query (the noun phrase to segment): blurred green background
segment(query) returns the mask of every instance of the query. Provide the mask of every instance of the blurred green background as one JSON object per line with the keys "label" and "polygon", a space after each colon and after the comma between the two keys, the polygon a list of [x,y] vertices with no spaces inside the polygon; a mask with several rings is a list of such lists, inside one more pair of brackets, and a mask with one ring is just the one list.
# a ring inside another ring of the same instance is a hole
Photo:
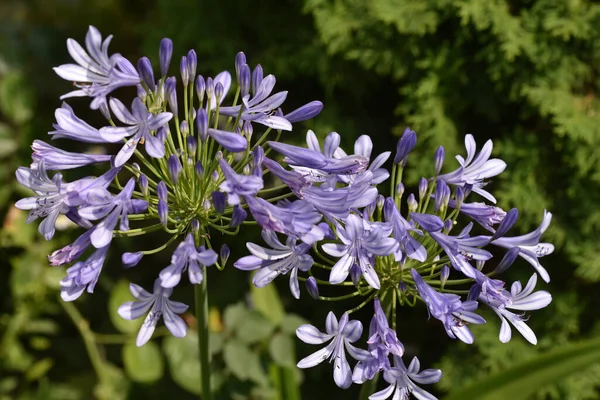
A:
{"label": "blurred green background", "polygon": [[[121,269],[120,253],[140,249],[136,240],[114,242],[95,293],[66,306],[58,298],[58,285],[65,268],[49,268],[45,255],[73,241],[80,234],[66,224],[49,243],[37,233],[37,223],[24,225],[25,213],[15,209],[13,203],[28,194],[14,181],[15,168],[30,163],[30,143],[37,138],[46,140],[62,95],[71,85],[57,77],[51,68],[70,61],[64,41],[71,36],[82,43],[89,24],[115,37],[110,48],[135,62],[144,54],[156,63],[160,38],[169,37],[175,42],[173,75],[177,70],[178,58],[193,47],[198,52],[198,70],[207,76],[232,67],[236,51],[245,51],[251,67],[258,63],[278,78],[277,89],[289,90],[287,110],[317,98],[325,103],[323,114],[286,136],[287,142],[301,144],[309,127],[321,137],[334,130],[342,135],[342,147],[350,148],[360,134],[370,134],[377,153],[394,149],[397,138],[407,125],[418,132],[418,147],[410,157],[406,183],[412,189],[420,177],[433,174],[433,152],[439,144],[446,146],[446,171],[456,167],[452,155],[464,153],[463,134],[473,133],[481,146],[489,137],[495,141],[494,154],[508,162],[507,170],[492,183],[500,208],[521,210],[517,229],[524,233],[538,226],[544,207],[555,215],[544,239],[557,245],[554,254],[541,260],[553,278],[551,284],[538,286],[553,293],[553,301],[547,309],[534,313],[528,323],[540,338],[537,346],[528,345],[516,332],[508,345],[498,342],[499,320],[484,309],[487,325],[472,327],[477,340],[470,346],[448,339],[438,321],[428,321],[425,308],[401,309],[397,334],[406,346],[406,357],[419,356],[422,366],[442,368],[445,377],[431,391],[440,397],[568,345],[599,336],[600,297],[600,105],[600,5],[584,0],[303,0],[213,1],[157,0],[1,0],[0,5],[0,356],[0,399],[130,399],[197,398],[199,389],[193,314],[184,315],[190,327],[187,339],[176,340],[159,328],[152,343],[139,351],[133,344],[138,325],[121,320],[114,311],[128,296],[126,280],[150,288],[157,272],[170,262],[166,251],[130,270]],[[358,398],[359,386],[344,391],[334,386],[329,364],[300,372],[293,366],[315,348],[299,344],[292,332],[305,319],[322,328],[327,311],[340,312],[355,305],[320,304],[303,293],[300,303],[291,298],[285,277],[267,289],[252,291],[248,275],[232,269],[231,262],[224,272],[209,271],[212,341],[216,370],[213,380],[220,399],[317,399]],[[599,399],[600,365],[597,357],[570,367],[558,364],[558,374],[529,384],[531,394],[513,395],[512,399]],[[259,240],[258,230],[249,229],[232,243],[232,261],[245,254],[244,241]],[[521,259],[505,274],[506,281],[527,280],[533,269]],[[100,127],[102,117],[87,108],[88,100],[70,100],[81,117]],[[192,289],[183,285],[175,299],[192,304]],[[85,149],[64,141],[59,145],[75,151]],[[370,309],[358,314],[366,325]],[[99,175],[100,168],[83,172]],[[68,180],[80,172],[65,174]]]}

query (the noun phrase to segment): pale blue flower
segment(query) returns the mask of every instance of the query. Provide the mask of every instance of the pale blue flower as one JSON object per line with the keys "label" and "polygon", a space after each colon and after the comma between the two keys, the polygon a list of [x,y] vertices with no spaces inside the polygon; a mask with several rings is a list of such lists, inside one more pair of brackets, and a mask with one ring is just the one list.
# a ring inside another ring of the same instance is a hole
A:
{"label": "pale blue flower", "polygon": [[387,388],[375,393],[368,398],[371,400],[384,400],[393,395],[393,400],[399,400],[408,399],[411,394],[419,400],[437,400],[437,398],[415,384],[415,382],[419,384],[431,384],[439,382],[442,376],[442,372],[437,369],[427,369],[420,372],[420,362],[415,356],[407,369],[400,357],[394,355],[394,367],[384,372],[383,376],[385,381],[390,384]]}
{"label": "pale blue flower", "polygon": [[225,159],[220,159],[219,164],[226,180],[218,186],[223,192],[227,193],[227,200],[229,205],[236,205],[241,203],[241,196],[255,196],[257,192],[263,188],[263,182],[262,178],[252,175],[245,175],[237,174]]}
{"label": "pale blue flower", "polygon": [[205,249],[204,246],[196,247],[193,235],[189,232],[185,240],[180,243],[173,254],[170,265],[162,270],[159,274],[161,285],[166,288],[171,288],[175,286],[179,283],[182,274],[187,268],[190,282],[194,284],[199,284],[203,281],[202,267],[214,265],[216,263],[218,256],[214,250],[210,249]]}

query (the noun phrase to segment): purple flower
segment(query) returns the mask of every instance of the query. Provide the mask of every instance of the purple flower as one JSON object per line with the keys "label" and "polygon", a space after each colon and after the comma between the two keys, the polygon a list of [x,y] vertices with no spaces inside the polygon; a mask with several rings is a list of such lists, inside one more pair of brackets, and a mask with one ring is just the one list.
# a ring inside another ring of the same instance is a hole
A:
{"label": "purple flower", "polygon": [[150,294],[140,286],[130,283],[130,291],[137,301],[124,303],[118,309],[118,314],[123,318],[127,320],[133,320],[139,318],[148,312],[137,336],[136,343],[138,347],[144,345],[151,337],[161,316],[162,316],[166,326],[175,337],[184,337],[187,331],[187,327],[184,320],[177,315],[186,311],[188,306],[182,303],[170,300],[173,289],[169,288],[163,288],[160,283],[160,279],[156,279],[154,283],[154,292]]}
{"label": "purple flower", "polygon": [[241,201],[240,196],[255,196],[257,192],[263,188],[263,182],[262,178],[252,175],[245,175],[237,174],[224,159],[220,159],[219,164],[225,178],[224,182],[220,184],[219,188],[228,195],[228,203],[231,205],[235,205],[240,204]]}
{"label": "purple flower", "polygon": [[417,141],[417,137],[415,132],[408,127],[404,131],[402,136],[397,144],[397,150],[396,154],[394,158],[394,164],[401,164],[404,166],[409,153],[413,150],[415,146]]}
{"label": "purple flower", "polygon": [[93,231],[94,230],[89,229],[80,236],[72,243],[60,249],[53,252],[48,258],[50,265],[54,266],[58,266],[70,263],[80,257],[91,244],[90,237]]}
{"label": "purple flower", "polygon": [[492,151],[493,145],[492,141],[488,140],[480,152],[476,157],[476,144],[473,135],[467,134],[465,137],[465,144],[467,151],[467,156],[466,160],[460,156],[456,156],[461,167],[453,172],[437,176],[439,180],[443,180],[448,184],[452,184],[460,186],[472,185],[472,190],[495,204],[497,200],[488,192],[482,189],[488,183],[483,180],[500,174],[506,167],[506,163],[499,159],[489,159]]}
{"label": "purple flower", "polygon": [[544,209],[544,214],[542,222],[536,230],[524,235],[513,237],[503,237],[493,240],[491,243],[495,245],[509,249],[515,247],[520,249],[519,255],[531,264],[540,275],[545,282],[550,282],[550,277],[547,271],[540,263],[538,258],[550,254],[554,251],[554,245],[547,243],[539,243],[541,236],[547,229],[552,219],[552,214]]}
{"label": "purple flower", "polygon": [[534,345],[538,343],[535,333],[526,325],[527,318],[522,314],[513,313],[508,309],[523,311],[537,310],[546,307],[552,300],[551,294],[543,290],[533,293],[537,280],[537,275],[533,274],[524,289],[518,280],[512,284],[510,294],[502,289],[502,296],[494,295],[490,295],[491,290],[485,290],[483,285],[479,284],[481,289],[474,293],[480,292],[477,300],[487,305],[500,317],[502,323],[499,338],[501,342],[505,343],[510,341],[512,333],[508,321],[522,334],[524,338]]}
{"label": "purple flower", "polygon": [[[492,233],[495,232],[493,226],[502,222],[507,213],[500,208],[495,206],[490,206],[484,203],[478,202],[474,202],[472,203],[461,203],[459,212],[469,217],[479,224],[484,228]],[[451,199],[449,201],[449,206],[456,209],[456,201]]]}
{"label": "purple flower", "polygon": [[61,289],[61,298],[65,301],[72,301],[80,297],[83,292],[87,288],[87,293],[92,293],[97,282],[105,260],[109,246],[105,246],[96,250],[86,261],[76,263],[67,270],[67,276],[60,281]]}
{"label": "purple flower", "polygon": [[387,388],[375,393],[368,398],[371,400],[384,400],[393,395],[393,400],[408,399],[411,393],[419,400],[437,400],[437,398],[426,391],[417,386],[414,382],[421,384],[431,384],[439,382],[442,376],[442,372],[437,369],[429,369],[419,372],[420,368],[419,360],[414,356],[407,370],[400,356],[394,356],[394,367],[384,372],[383,376],[385,381],[391,385]]}
{"label": "purple flower", "polygon": [[309,203],[303,200],[299,200],[289,203],[282,202],[278,205],[274,205],[261,198],[247,197],[246,201],[253,216],[259,225],[265,230],[277,232],[285,234],[301,240],[305,243],[312,244],[323,239],[324,234],[321,228],[317,226],[322,217],[320,213]]}
{"label": "purple flower", "polygon": [[322,344],[330,340],[332,340],[327,346],[320,350],[299,361],[297,365],[300,368],[310,368],[315,366],[327,359],[334,362],[334,369],[333,374],[335,383],[342,388],[348,388],[352,382],[352,375],[350,367],[346,357],[346,349],[354,359],[361,361],[365,360],[369,357],[369,353],[365,350],[354,347],[351,343],[357,341],[362,334],[362,324],[357,320],[349,320],[348,314],[344,313],[339,322],[333,313],[329,312],[326,321],[326,333],[322,332],[312,325],[305,324],[298,327],[296,333],[299,339],[308,344]]}
{"label": "purple flower", "polygon": [[120,193],[115,196],[111,195],[106,189],[100,188],[91,192],[86,199],[87,204],[79,209],[79,215],[84,218],[91,220],[96,220],[104,218],[99,224],[95,226],[94,231],[91,236],[92,245],[97,248],[106,247],[112,240],[112,234],[120,218],[120,230],[125,231],[129,229],[128,213],[140,213],[147,209],[148,203],[143,200],[131,199],[135,183],[134,178],[131,178]]}
{"label": "purple flower", "polygon": [[101,136],[99,130],[91,126],[79,118],[74,114],[73,110],[67,103],[63,103],[61,108],[56,109],[55,116],[57,123],[52,126],[57,130],[49,132],[53,139],[66,138],[82,142],[93,143],[105,143],[108,141]]}
{"label": "purple flower", "polygon": [[61,98],[88,96],[95,97],[91,104],[91,109],[97,109],[106,103],[106,95],[117,88],[125,86],[134,86],[140,82],[139,76],[133,65],[118,53],[108,57],[108,47],[113,35],[109,35],[103,42],[100,32],[94,27],[90,25],[85,41],[87,52],[73,39],[67,39],[67,46],[69,53],[77,64],[65,64],[55,68],[55,72],[63,79],[75,82],[75,86],[79,89],[61,96]]}
{"label": "purple flower", "polygon": [[291,123],[283,117],[273,115],[273,111],[277,109],[285,100],[287,96],[287,90],[270,95],[275,85],[276,80],[273,75],[268,75],[260,82],[251,99],[249,94],[242,97],[242,105],[220,108],[219,112],[224,115],[236,117],[242,109],[241,120],[248,120],[262,124],[273,129],[291,131],[292,129]]}
{"label": "purple flower", "polygon": [[202,266],[210,266],[215,264],[218,257],[215,251],[211,249],[205,249],[204,246],[196,247],[193,235],[189,232],[185,240],[180,243],[173,254],[170,265],[162,270],[159,274],[161,285],[166,288],[171,288],[177,285],[181,279],[181,275],[187,268],[190,282],[194,284],[199,284],[203,281]]}
{"label": "purple flower", "polygon": [[273,231],[262,231],[263,238],[273,249],[268,249],[253,243],[245,244],[252,255],[243,257],[234,263],[235,267],[242,270],[252,270],[259,269],[253,278],[254,285],[260,288],[265,286],[271,282],[278,276],[290,272],[290,290],[294,297],[298,299],[300,295],[298,279],[298,270],[307,271],[312,267],[314,261],[312,257],[306,253],[310,250],[311,246],[304,243],[297,244],[296,239],[292,237],[288,237],[284,246]]}
{"label": "purple flower", "polygon": [[394,253],[398,245],[395,239],[388,237],[392,230],[391,225],[380,223],[371,223],[351,213],[346,219],[345,227],[337,227],[338,238],[343,242],[341,244],[331,243],[324,244],[322,248],[326,253],[335,257],[341,257],[332,268],[330,276],[330,283],[335,284],[343,282],[347,277],[353,264],[358,264],[365,279],[370,286],[376,289],[380,288],[379,278],[373,267],[374,255],[384,256]]}
{"label": "purple flower", "polygon": [[157,130],[169,122],[174,114],[167,112],[163,112],[156,115],[151,114],[141,100],[136,97],[132,103],[132,112],[130,112],[122,102],[115,98],[110,98],[110,106],[117,119],[129,127],[104,127],[100,129],[101,136],[110,142],[115,142],[131,136],[116,156],[115,161],[115,166],[120,166],[127,162],[140,142],[145,144],[146,151],[152,158],[162,158],[165,154],[164,144],[159,137],[151,134],[151,131]]}
{"label": "purple flower", "polygon": [[248,146],[248,142],[245,137],[237,133],[221,130],[209,128],[207,131],[208,135],[226,150],[230,152],[237,153],[241,152],[246,150]]}
{"label": "purple flower", "polygon": [[77,168],[94,163],[109,162],[112,156],[108,155],[94,154],[86,154],[70,152],[57,148],[39,140],[34,140],[32,145],[33,153],[32,157],[35,162],[43,161],[47,170],[60,170]]}
{"label": "purple flower", "polygon": [[468,344],[472,344],[474,339],[472,333],[466,323],[481,324],[485,323],[484,319],[473,312],[477,307],[477,302],[470,300],[461,303],[460,296],[454,294],[438,293],[426,283],[415,269],[411,269],[411,273],[420,296],[427,306],[432,316],[442,322],[449,337],[454,338],[458,338],[462,341]]}
{"label": "purple flower", "polygon": [[[389,173],[387,169],[381,167],[388,159],[391,154],[389,151],[380,154],[370,164],[367,170],[372,172],[373,176],[371,182],[373,184],[378,184],[384,181],[389,177]],[[373,146],[371,138],[367,135],[362,135],[355,141],[354,150],[354,156],[361,156],[368,160],[370,159]],[[337,178],[345,183],[352,184],[361,173],[351,175],[341,175]],[[339,147],[334,151],[334,157],[339,158],[344,158],[349,156]]]}
{"label": "purple flower", "polygon": [[423,245],[415,238],[411,236],[410,231],[414,232],[422,236],[423,235],[422,231],[414,228],[400,213],[395,203],[393,198],[389,197],[385,199],[384,206],[384,216],[386,221],[392,224],[393,230],[393,236],[399,244],[398,248],[395,255],[395,261],[401,261],[403,252],[409,258],[423,262],[427,259],[427,251]]}
{"label": "purple flower", "polygon": [[390,328],[386,316],[377,297],[374,302],[375,315],[372,317],[369,330],[368,349],[371,355],[371,357],[364,361],[360,361],[356,366],[353,372],[353,382],[361,384],[372,379],[379,370],[388,370],[391,366],[388,358],[390,353],[400,357],[404,354],[404,346],[398,339],[395,331]]}
{"label": "purple flower", "polygon": [[291,123],[298,122],[310,119],[314,117],[320,113],[323,108],[323,103],[319,101],[313,101],[300,107],[285,115],[284,114],[284,118]]}

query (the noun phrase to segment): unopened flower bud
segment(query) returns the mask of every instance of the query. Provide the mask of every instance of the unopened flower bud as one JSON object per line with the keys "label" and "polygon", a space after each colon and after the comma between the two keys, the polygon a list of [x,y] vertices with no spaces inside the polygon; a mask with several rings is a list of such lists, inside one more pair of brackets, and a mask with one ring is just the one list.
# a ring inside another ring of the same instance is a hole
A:
{"label": "unopened flower bud", "polygon": [[230,228],[234,228],[242,224],[242,222],[246,219],[247,215],[247,212],[241,207],[242,206],[238,204],[234,206],[230,224]]}
{"label": "unopened flower bud", "polygon": [[383,208],[385,201],[385,197],[381,194],[377,196],[376,201],[376,206],[379,212],[381,212]]}
{"label": "unopened flower bud", "polygon": [[167,226],[168,222],[168,206],[167,202],[160,199],[159,198],[158,205],[158,209],[159,219],[161,223],[163,226]]}
{"label": "unopened flower bud", "polygon": [[167,132],[165,128],[164,127],[160,127],[157,131],[156,136],[160,141],[162,143],[164,143],[166,139],[167,135]]}
{"label": "unopened flower bud", "polygon": [[197,139],[193,136],[190,136],[186,138],[187,144],[188,153],[193,156],[195,156],[197,151],[198,143]]}
{"label": "unopened flower bud", "polygon": [[226,263],[230,255],[230,250],[227,244],[223,244],[220,249],[219,255],[220,259],[220,263],[222,267],[225,266]]}
{"label": "unopened flower bud", "polygon": [[152,91],[154,91],[156,87],[156,83],[154,77],[152,66],[148,58],[147,57],[143,57],[138,60],[137,67],[140,76],[145,85]]}
{"label": "unopened flower bud", "polygon": [[318,227],[322,230],[324,234],[324,238],[328,240],[335,240],[336,236],[331,228],[327,223],[323,222],[322,222],[318,224]]}
{"label": "unopened flower bud", "polygon": [[159,200],[161,200],[167,203],[168,193],[166,185],[164,181],[160,181],[157,186],[157,193]]}
{"label": "unopened flower bud", "polygon": [[148,192],[148,180],[145,174],[140,174],[138,181],[138,184],[140,188],[140,190],[144,196],[147,196]]}
{"label": "unopened flower bud", "polygon": [[235,61],[236,78],[239,83],[240,79],[242,66],[246,64],[246,57],[244,53],[240,51],[236,54]]}
{"label": "unopened flower bud", "polygon": [[197,61],[197,57],[196,53],[193,49],[188,52],[187,57],[187,65],[189,80],[189,84],[194,84],[194,80],[196,75]]}
{"label": "unopened flower bud", "polygon": [[318,300],[319,298],[319,292],[316,280],[313,276],[310,276],[305,282],[306,287],[307,291],[311,297]]}
{"label": "unopened flower bud", "polygon": [[414,194],[410,193],[407,199],[407,201],[409,212],[414,212],[417,210],[418,206],[418,204],[415,198]]}
{"label": "unopened flower bud", "polygon": [[245,121],[243,125],[243,130],[242,128],[243,135],[248,139],[246,140],[250,141],[253,133],[253,127],[251,122],[249,121]]}
{"label": "unopened flower bud", "polygon": [[518,211],[515,207],[507,212],[495,233],[491,239],[494,240],[499,238],[505,236],[508,232],[515,224],[518,218]]}
{"label": "unopened flower bud", "polygon": [[496,268],[495,267],[494,273],[499,274],[504,272],[513,264],[520,252],[520,247],[514,247],[509,249]]}
{"label": "unopened flower bud", "polygon": [[447,208],[449,200],[450,194],[450,190],[447,184],[443,181],[438,181],[436,186],[436,190],[434,206],[435,211],[441,210],[443,212]]}
{"label": "unopened flower bud", "polygon": [[435,176],[439,175],[442,169],[444,161],[445,153],[444,148],[443,146],[439,146],[435,154],[434,160]]}
{"label": "unopened flower bud", "polygon": [[219,105],[224,94],[224,88],[221,82],[217,82],[215,85],[215,95],[216,101]]}
{"label": "unopened flower bud", "polygon": [[159,55],[161,75],[163,78],[167,75],[171,60],[173,49],[173,42],[167,38],[163,38],[160,43],[159,50]]}
{"label": "unopened flower bud", "polygon": [[180,131],[184,136],[188,136],[189,134],[189,127],[188,122],[184,120],[185,121],[181,121],[180,126]]}
{"label": "unopened flower bud", "polygon": [[210,99],[214,91],[214,82],[212,78],[210,77],[209,76],[206,80],[206,89],[205,87],[206,94],[208,99]]}
{"label": "unopened flower bud", "polygon": [[137,97],[138,97],[143,101],[141,102],[145,103],[147,97],[147,93],[145,89],[144,89],[142,85],[138,84],[136,87],[137,91]]}
{"label": "unopened flower bud", "polygon": [[244,165],[243,170],[243,174],[245,175],[249,175],[251,173],[251,169],[249,164],[245,164],[247,165]]}
{"label": "unopened flower bud", "polygon": [[448,265],[444,265],[442,268],[440,276],[441,285],[442,289],[445,285],[449,277],[450,271],[450,267],[449,269]]}
{"label": "unopened flower bud", "polygon": [[419,190],[419,198],[421,202],[425,197],[427,193],[428,186],[428,182],[427,179],[422,177],[420,180],[418,188]]}
{"label": "unopened flower bud", "polygon": [[203,176],[205,171],[203,165],[199,160],[194,167],[196,174],[201,177]]}
{"label": "unopened flower bud", "polygon": [[196,92],[200,103],[202,103],[204,98],[205,90],[206,86],[204,77],[202,75],[198,75],[195,82]]}
{"label": "unopened flower bud", "polygon": [[358,264],[354,263],[351,267],[350,270],[350,274],[351,280],[355,286],[359,285],[361,279],[362,273]]}
{"label": "unopened flower bud", "polygon": [[181,59],[180,66],[180,73],[182,78],[182,82],[185,88],[187,86],[189,82],[189,73],[187,59],[184,55]]}
{"label": "unopened flower bud", "polygon": [[252,79],[251,84],[252,94],[256,94],[259,87],[263,79],[263,71],[262,67],[259,63],[254,69],[252,72]]}
{"label": "unopened flower bud", "polygon": [[212,199],[215,209],[219,214],[223,214],[225,210],[226,204],[226,194],[219,191],[213,191],[211,194]]}
{"label": "unopened flower bud", "polygon": [[141,251],[139,252],[130,253],[132,252],[126,252],[122,254],[122,262],[124,267],[126,268],[130,268],[135,266],[140,262],[144,255]]}
{"label": "unopened flower bud", "polygon": [[457,186],[455,190],[455,198],[456,204],[455,208],[460,208],[464,200],[464,192],[461,186]]}
{"label": "unopened flower bud", "polygon": [[403,183],[400,183],[396,185],[396,193],[398,198],[402,198],[403,194],[404,194],[405,188]]}
{"label": "unopened flower bud", "polygon": [[218,171],[214,170],[211,174],[211,179],[215,182],[217,182],[219,179],[219,175]]}
{"label": "unopened flower bud", "polygon": [[178,183],[179,176],[182,170],[182,166],[178,157],[174,154],[173,154],[169,157],[168,162],[168,168],[171,179],[174,184]]}
{"label": "unopened flower bud", "polygon": [[314,117],[320,113],[323,108],[323,103],[319,101],[313,101],[296,109],[289,113],[283,117],[291,123],[298,122],[310,119]]}
{"label": "unopened flower bud", "polygon": [[167,101],[170,109],[173,114],[177,117],[178,111],[178,105],[176,89],[176,77],[170,77],[165,80],[165,88],[164,86]]}
{"label": "unopened flower bud", "polygon": [[198,220],[197,219],[193,219],[191,222],[191,226],[194,231],[197,232],[198,232],[200,228],[200,224]]}
{"label": "unopened flower bud", "polygon": [[245,63],[241,68],[238,80],[240,87],[240,95],[243,97],[249,94],[251,83],[251,74],[249,66]]}
{"label": "unopened flower bud", "polygon": [[454,226],[454,222],[452,219],[448,219],[446,220],[445,220],[443,224],[444,224],[443,227],[446,232],[449,232],[452,228]]}
{"label": "unopened flower bud", "polygon": [[402,281],[398,284],[398,288],[402,293],[406,292],[407,288],[406,282]]}
{"label": "unopened flower bud", "polygon": [[202,142],[206,142],[208,135],[208,117],[205,108],[200,108],[197,113],[196,122],[197,129],[199,138]]}
{"label": "unopened flower bud", "polygon": [[219,150],[215,155],[216,160],[218,161],[223,158],[223,154],[221,150]]}
{"label": "unopened flower bud", "polygon": [[209,211],[211,208],[211,204],[209,200],[207,199],[205,199],[203,203],[203,208],[205,211]]}
{"label": "unopened flower bud", "polygon": [[416,144],[417,139],[415,131],[414,131],[407,127],[404,132],[397,144],[397,150],[396,154],[394,158],[394,163],[403,166],[406,164],[406,160],[408,155],[414,148]]}

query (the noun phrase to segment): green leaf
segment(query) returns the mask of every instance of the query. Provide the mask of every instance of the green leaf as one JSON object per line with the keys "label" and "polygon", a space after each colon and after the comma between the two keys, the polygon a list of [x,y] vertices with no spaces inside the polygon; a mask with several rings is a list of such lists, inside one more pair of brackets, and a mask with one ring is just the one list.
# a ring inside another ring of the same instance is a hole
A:
{"label": "green leaf", "polygon": [[269,338],[269,337],[276,327],[271,322],[256,311],[247,311],[247,312],[242,321],[238,325],[236,331],[236,335],[239,340],[245,343],[251,344]]}
{"label": "green leaf", "polygon": [[36,362],[29,368],[25,374],[26,379],[29,381],[36,381],[45,376],[52,367],[54,362],[51,358],[47,357]]}
{"label": "green leaf", "polygon": [[277,291],[274,285],[268,285],[262,288],[258,288],[253,285],[251,287],[251,296],[255,309],[278,326],[282,321],[285,315],[284,309]]}
{"label": "green leaf", "polygon": [[294,346],[294,341],[290,336],[279,333],[274,335],[269,344],[269,353],[276,364],[280,366],[286,367],[295,367],[296,363],[295,351]]}
{"label": "green leaf", "polygon": [[144,345],[139,347],[134,344],[127,344],[123,346],[122,351],[123,362],[127,375],[134,381],[145,383],[151,383],[160,379],[164,372],[164,363],[160,351],[157,344],[153,342],[149,342]]}
{"label": "green leaf", "polygon": [[26,80],[19,72],[13,71],[5,75],[0,82],[0,109],[7,118],[17,124],[22,124],[26,122],[31,118],[34,105],[34,97]]}
{"label": "green leaf", "polygon": [[261,385],[266,386],[268,385],[268,380],[262,366],[261,367],[259,356],[243,344],[235,340],[231,340],[225,344],[224,351],[224,360],[227,367],[235,377],[241,380],[251,380]]}
{"label": "green leaf", "polygon": [[499,373],[490,376],[461,389],[451,392],[444,400],[451,400],[473,399],[486,400],[524,399],[533,394],[541,388],[547,385],[553,384],[600,361],[600,339],[594,339],[565,345],[547,352],[521,363],[515,365]]}
{"label": "green leaf", "polygon": [[246,315],[248,311],[247,307],[241,303],[237,303],[227,307],[224,312],[223,317],[223,322],[226,328],[230,331],[236,331],[238,325],[242,322]]}
{"label": "green leaf", "polygon": [[135,300],[129,290],[129,283],[125,280],[120,280],[112,289],[109,296],[108,307],[108,313],[111,321],[115,328],[124,333],[133,333],[139,331],[140,328],[143,322],[143,317],[132,321],[123,319],[117,312],[119,306],[126,302],[133,301]]}
{"label": "green leaf", "polygon": [[202,387],[200,377],[201,370],[200,368],[198,342],[196,337],[193,331],[188,331],[188,334],[183,338],[176,338],[172,336],[166,337],[163,342],[163,351],[167,359],[169,370],[173,379],[177,385],[190,392],[197,395],[201,395]]}
{"label": "green leaf", "polygon": [[290,334],[295,334],[296,330],[299,326],[303,324],[307,324],[308,322],[307,320],[295,314],[288,314],[284,316],[284,317],[281,323],[282,332]]}
{"label": "green leaf", "polygon": [[17,146],[17,142],[15,139],[15,134],[10,128],[7,124],[0,123],[0,159],[11,154],[16,150]]}

